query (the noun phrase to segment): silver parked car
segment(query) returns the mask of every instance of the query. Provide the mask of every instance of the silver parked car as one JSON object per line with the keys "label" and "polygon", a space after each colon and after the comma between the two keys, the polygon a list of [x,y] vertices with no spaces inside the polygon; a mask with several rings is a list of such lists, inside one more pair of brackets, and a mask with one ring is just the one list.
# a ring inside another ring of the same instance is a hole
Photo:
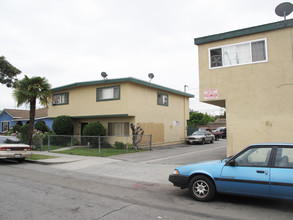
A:
{"label": "silver parked car", "polygon": [[215,139],[215,137],[211,132],[207,131],[197,131],[192,134],[193,135],[187,136],[186,141],[187,144],[192,144],[199,143],[203,144],[208,143],[213,143]]}
{"label": "silver parked car", "polygon": [[30,146],[22,143],[19,139],[13,136],[0,136],[0,158],[5,158],[17,160],[17,161],[22,162],[24,161],[26,157],[30,157],[32,154]]}

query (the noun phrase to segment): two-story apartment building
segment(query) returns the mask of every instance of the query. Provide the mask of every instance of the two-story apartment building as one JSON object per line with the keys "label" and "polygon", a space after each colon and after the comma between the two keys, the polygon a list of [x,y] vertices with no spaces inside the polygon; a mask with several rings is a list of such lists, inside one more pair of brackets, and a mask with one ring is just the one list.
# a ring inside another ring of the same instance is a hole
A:
{"label": "two-story apartment building", "polygon": [[130,123],[136,124],[139,123],[144,130],[144,134],[152,134],[152,144],[167,144],[183,142],[186,135],[187,120],[189,119],[189,100],[193,95],[165,87],[130,77],[131,78],[124,78],[85,82],[76,83],[52,89],[52,100],[48,109],[48,115],[51,119],[61,115],[67,115],[73,118],[75,127],[73,132],[77,135],[81,135],[84,127],[87,123],[94,121],[100,121],[106,129],[108,136],[126,136],[131,135]]}
{"label": "two-story apartment building", "polygon": [[198,47],[199,61],[199,71],[200,101],[222,107],[226,108],[227,124],[227,156],[234,154],[246,146],[253,143],[268,142],[293,142],[293,100],[291,97],[293,94],[293,19],[282,21],[209,36],[201,37],[195,39],[195,43]]}

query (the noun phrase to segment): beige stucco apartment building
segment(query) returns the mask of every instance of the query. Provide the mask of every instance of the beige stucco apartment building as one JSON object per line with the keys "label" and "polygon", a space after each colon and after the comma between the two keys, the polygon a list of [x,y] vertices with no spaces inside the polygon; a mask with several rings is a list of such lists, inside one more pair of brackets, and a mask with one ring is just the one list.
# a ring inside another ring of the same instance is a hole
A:
{"label": "beige stucco apartment building", "polygon": [[189,118],[189,100],[193,95],[130,77],[130,78],[113,79],[76,83],[52,89],[52,100],[49,106],[48,117],[56,117],[62,115],[67,115],[73,118],[75,126],[74,131],[75,135],[81,135],[83,127],[88,123],[94,121],[100,121],[106,129],[108,136],[126,136],[131,135],[130,123],[136,124],[139,123],[144,130],[144,134],[148,135],[152,134],[152,144],[167,144],[180,143],[184,141],[186,134],[187,121]]}
{"label": "beige stucco apartment building", "polygon": [[227,154],[228,156],[236,153],[248,145],[253,143],[268,142],[293,142],[293,28],[293,19],[262,25],[204,37],[196,38],[194,43],[198,46],[199,60],[199,69],[200,101],[222,107],[226,108],[227,124]]}

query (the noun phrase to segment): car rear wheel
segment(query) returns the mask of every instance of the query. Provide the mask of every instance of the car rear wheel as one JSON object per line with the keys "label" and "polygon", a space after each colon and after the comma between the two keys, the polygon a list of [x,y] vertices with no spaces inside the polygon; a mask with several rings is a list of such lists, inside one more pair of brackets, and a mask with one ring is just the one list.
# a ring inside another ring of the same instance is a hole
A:
{"label": "car rear wheel", "polygon": [[211,179],[208,178],[208,177],[201,175],[193,177],[189,184],[189,191],[192,196],[195,200],[202,201],[209,201],[213,199],[216,193],[215,186]]}

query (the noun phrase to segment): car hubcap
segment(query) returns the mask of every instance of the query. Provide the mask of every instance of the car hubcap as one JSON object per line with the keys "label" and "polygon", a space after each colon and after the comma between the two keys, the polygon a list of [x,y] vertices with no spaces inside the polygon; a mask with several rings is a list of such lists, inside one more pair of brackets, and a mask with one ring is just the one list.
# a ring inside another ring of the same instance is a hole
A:
{"label": "car hubcap", "polygon": [[209,192],[209,188],[208,184],[204,181],[203,180],[199,180],[194,183],[194,187],[193,189],[194,193],[197,197],[202,198],[206,197]]}

